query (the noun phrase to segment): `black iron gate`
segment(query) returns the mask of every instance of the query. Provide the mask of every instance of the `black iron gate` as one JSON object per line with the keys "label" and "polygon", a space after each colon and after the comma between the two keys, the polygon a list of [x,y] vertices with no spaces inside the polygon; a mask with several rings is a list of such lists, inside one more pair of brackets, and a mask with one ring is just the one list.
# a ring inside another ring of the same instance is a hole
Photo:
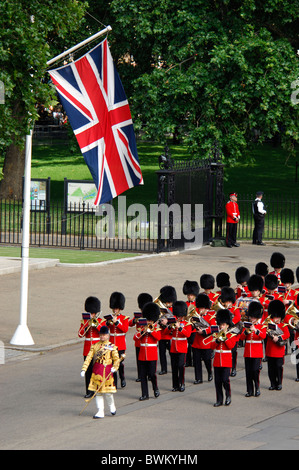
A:
{"label": "black iron gate", "polygon": [[[174,210],[168,211],[166,223],[170,228],[165,238],[165,218],[160,214],[158,221],[158,251],[177,249],[183,248],[186,243],[190,242],[190,238],[186,239],[185,232],[183,229],[184,219],[184,204],[189,206],[191,217],[191,226],[194,230],[196,205],[202,205],[202,240],[203,244],[208,243],[212,238],[221,236],[222,232],[223,202],[223,178],[224,166],[221,160],[220,155],[216,146],[213,150],[210,157],[205,159],[197,159],[186,161],[173,161],[166,146],[164,155],[160,157],[159,161],[160,169],[157,173],[158,179],[158,206],[165,204],[169,208],[174,208]],[[182,229],[177,233],[178,227]],[[178,222],[178,217],[182,219]]]}

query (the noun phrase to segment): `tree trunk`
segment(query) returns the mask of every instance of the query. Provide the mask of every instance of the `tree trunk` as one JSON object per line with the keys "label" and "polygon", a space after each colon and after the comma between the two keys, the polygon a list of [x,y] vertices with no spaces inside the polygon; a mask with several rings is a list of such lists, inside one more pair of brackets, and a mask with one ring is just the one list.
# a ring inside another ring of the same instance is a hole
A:
{"label": "tree trunk", "polygon": [[21,149],[13,143],[8,147],[5,157],[3,168],[3,173],[4,177],[0,185],[0,199],[11,199],[15,198],[21,200],[23,195],[22,192],[22,177],[24,176],[25,162],[25,148]]}

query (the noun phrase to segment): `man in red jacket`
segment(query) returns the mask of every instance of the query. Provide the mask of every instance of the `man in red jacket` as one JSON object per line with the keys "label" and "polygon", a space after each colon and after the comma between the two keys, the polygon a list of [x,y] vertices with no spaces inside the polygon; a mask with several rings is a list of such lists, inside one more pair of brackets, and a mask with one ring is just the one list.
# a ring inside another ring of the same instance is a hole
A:
{"label": "man in red jacket", "polygon": [[226,205],[226,221],[227,225],[226,244],[229,248],[233,247],[233,246],[237,247],[241,246],[236,242],[237,230],[237,225],[240,219],[240,215],[239,208],[237,202],[237,193],[230,193],[230,199]]}

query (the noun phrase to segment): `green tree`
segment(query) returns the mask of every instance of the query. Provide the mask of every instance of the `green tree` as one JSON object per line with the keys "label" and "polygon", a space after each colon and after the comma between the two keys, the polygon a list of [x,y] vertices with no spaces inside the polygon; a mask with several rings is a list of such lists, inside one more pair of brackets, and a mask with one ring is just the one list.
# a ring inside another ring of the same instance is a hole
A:
{"label": "green tree", "polygon": [[113,28],[110,38],[111,46],[117,58],[130,57],[129,61],[122,60],[118,65],[125,88],[129,96],[136,129],[143,131],[149,138],[165,142],[165,135],[170,132],[178,138],[184,138],[189,144],[191,153],[205,155],[216,139],[228,162],[243,157],[254,141],[268,139],[278,135],[284,148],[292,152],[299,138],[298,129],[299,106],[295,106],[291,101],[291,83],[299,76],[298,59],[296,53],[298,34],[298,2],[278,0],[160,0],[111,0],[109,21]]}
{"label": "green tree", "polygon": [[33,0],[29,3],[24,0],[6,0],[0,4],[0,80],[4,85],[4,103],[0,105],[0,151],[4,158],[3,175],[0,191],[1,197],[13,197],[22,198],[22,177],[24,173],[24,144],[26,135],[32,127],[37,117],[37,103],[46,103],[50,99],[51,89],[45,79],[46,63],[48,59],[60,52],[59,47],[63,47],[69,34],[80,27],[80,22],[84,14],[86,3],[73,0],[58,1],[50,0],[41,1]]}

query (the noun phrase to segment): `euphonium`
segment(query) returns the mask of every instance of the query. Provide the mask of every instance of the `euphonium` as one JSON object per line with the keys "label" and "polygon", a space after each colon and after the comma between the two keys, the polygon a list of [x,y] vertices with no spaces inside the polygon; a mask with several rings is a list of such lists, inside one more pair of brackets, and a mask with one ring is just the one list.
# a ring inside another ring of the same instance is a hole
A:
{"label": "euphonium", "polygon": [[218,298],[215,303],[211,306],[211,310],[215,310],[213,311],[218,312],[218,310],[225,309],[224,305],[221,302],[219,298]]}
{"label": "euphonium", "polygon": [[167,314],[173,316],[172,312],[170,311],[160,299],[158,296],[153,302],[157,304],[159,306],[160,310],[161,317]]}
{"label": "euphonium", "polygon": [[190,319],[189,317],[188,323],[193,325],[195,328],[200,329],[205,329],[209,327],[210,325],[203,317],[203,316],[196,312]]}
{"label": "euphonium", "polygon": [[299,311],[295,306],[293,301],[292,303],[289,307],[286,312],[286,315],[291,315],[291,317],[288,323],[289,326],[294,329],[299,330],[299,314],[298,316]]}

